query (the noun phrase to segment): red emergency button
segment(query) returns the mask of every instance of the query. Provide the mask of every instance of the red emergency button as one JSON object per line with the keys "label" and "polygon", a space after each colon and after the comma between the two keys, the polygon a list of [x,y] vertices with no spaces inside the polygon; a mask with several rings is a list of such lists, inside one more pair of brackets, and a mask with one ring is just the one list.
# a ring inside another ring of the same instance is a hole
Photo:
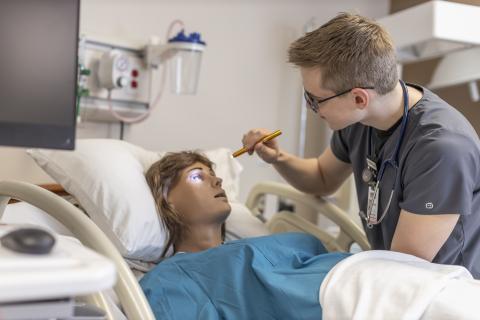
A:
{"label": "red emergency button", "polygon": [[137,88],[138,86],[138,85],[137,81],[133,80],[131,82],[131,87],[133,88]]}
{"label": "red emergency button", "polygon": [[134,69],[131,71],[132,78],[133,77],[138,77],[139,73],[138,70]]}

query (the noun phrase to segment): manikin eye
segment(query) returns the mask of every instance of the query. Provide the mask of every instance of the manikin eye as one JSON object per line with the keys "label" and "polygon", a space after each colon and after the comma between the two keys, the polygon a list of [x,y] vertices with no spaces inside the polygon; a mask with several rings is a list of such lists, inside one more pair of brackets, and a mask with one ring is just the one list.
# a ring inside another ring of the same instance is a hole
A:
{"label": "manikin eye", "polygon": [[195,170],[191,172],[188,178],[191,181],[195,183],[200,183],[204,181],[204,180],[203,176],[200,170]]}

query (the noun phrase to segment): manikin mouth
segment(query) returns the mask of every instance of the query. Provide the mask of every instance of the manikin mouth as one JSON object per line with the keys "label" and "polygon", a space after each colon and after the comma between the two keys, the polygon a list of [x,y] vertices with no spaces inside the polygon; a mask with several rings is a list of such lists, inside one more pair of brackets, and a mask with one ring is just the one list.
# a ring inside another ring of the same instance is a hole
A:
{"label": "manikin mouth", "polygon": [[214,196],[215,198],[224,197],[222,198],[227,198],[226,193],[223,191],[219,193]]}

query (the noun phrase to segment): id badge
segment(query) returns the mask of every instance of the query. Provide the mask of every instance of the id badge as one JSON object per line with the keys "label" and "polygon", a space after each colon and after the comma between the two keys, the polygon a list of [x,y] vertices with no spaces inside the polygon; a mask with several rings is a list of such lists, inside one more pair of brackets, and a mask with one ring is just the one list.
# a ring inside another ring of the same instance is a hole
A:
{"label": "id badge", "polygon": [[368,223],[372,225],[377,224],[378,218],[378,202],[379,194],[378,181],[375,186],[376,187],[369,186],[368,191],[368,208],[370,208],[370,212],[369,213],[367,209],[367,213]]}

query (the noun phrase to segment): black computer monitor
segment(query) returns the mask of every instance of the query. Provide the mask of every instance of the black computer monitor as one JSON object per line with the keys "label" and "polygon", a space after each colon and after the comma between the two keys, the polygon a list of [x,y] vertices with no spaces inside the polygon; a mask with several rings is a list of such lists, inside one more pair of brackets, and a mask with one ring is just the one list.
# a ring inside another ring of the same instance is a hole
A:
{"label": "black computer monitor", "polygon": [[0,145],[65,149],[74,149],[76,121],[77,55],[79,24],[79,0],[0,0]]}

